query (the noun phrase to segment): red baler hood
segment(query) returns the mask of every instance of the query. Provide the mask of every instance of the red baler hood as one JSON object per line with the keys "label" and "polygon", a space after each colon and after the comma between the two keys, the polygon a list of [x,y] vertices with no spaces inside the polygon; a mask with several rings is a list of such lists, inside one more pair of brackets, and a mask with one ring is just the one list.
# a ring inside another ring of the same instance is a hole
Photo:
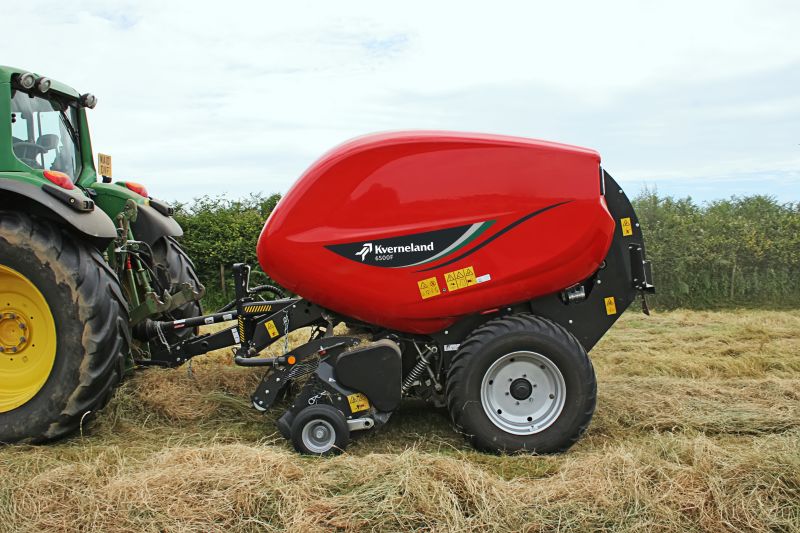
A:
{"label": "red baler hood", "polygon": [[447,132],[395,132],[363,136],[339,146],[315,162],[285,195],[268,220],[258,242],[258,259],[264,270],[278,283],[307,299],[346,316],[400,331],[431,333],[447,327],[461,316],[554,293],[590,276],[602,262],[613,238],[614,224],[602,196],[598,153],[592,150],[543,141],[503,136]]}

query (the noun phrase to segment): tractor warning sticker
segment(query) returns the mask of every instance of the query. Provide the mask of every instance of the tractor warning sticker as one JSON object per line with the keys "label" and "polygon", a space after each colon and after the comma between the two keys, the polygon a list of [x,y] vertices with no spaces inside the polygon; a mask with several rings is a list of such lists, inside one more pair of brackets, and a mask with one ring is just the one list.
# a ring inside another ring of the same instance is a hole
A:
{"label": "tractor warning sticker", "polygon": [[274,338],[279,336],[279,332],[276,326],[275,325],[274,321],[270,320],[265,323],[265,326],[271,338]]}
{"label": "tractor warning sticker", "polygon": [[98,153],[98,173],[102,176],[110,178],[112,177],[112,160],[111,156],[106,154]]}
{"label": "tractor warning sticker", "polygon": [[369,409],[370,406],[368,398],[362,393],[355,393],[347,396],[348,401],[352,413],[363,411]]}
{"label": "tractor warning sticker", "polygon": [[420,294],[423,300],[439,295],[441,293],[436,277],[431,277],[418,281],[418,286]]}
{"label": "tractor warning sticker", "polygon": [[628,236],[632,235],[633,231],[632,230],[632,226],[630,217],[625,217],[620,220],[622,232],[622,236]]}
{"label": "tractor warning sticker", "polygon": [[477,283],[477,279],[474,270],[473,266],[468,266],[468,267],[447,273],[444,275],[448,290],[451,291],[459,290]]}
{"label": "tractor warning sticker", "polygon": [[604,298],[604,300],[607,315],[613,315],[617,313],[615,298],[612,296]]}

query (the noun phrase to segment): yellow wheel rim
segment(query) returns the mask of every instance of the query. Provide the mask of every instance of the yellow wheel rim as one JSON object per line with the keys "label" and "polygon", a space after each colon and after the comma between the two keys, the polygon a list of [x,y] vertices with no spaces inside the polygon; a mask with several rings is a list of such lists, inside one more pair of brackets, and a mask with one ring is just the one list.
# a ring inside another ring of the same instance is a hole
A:
{"label": "yellow wheel rim", "polygon": [[56,355],[56,336],[55,321],[45,298],[32,282],[22,274],[4,265],[0,265],[0,413],[10,411],[19,407],[30,401],[45,384],[52,370]]}

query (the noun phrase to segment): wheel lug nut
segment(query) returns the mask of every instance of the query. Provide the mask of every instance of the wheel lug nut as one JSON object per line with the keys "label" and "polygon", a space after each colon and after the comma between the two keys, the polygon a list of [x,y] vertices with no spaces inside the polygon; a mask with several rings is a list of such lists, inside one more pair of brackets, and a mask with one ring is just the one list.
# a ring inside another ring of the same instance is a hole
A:
{"label": "wheel lug nut", "polygon": [[23,335],[21,338],[20,336],[20,341],[18,342],[22,343],[26,342],[26,339]]}
{"label": "wheel lug nut", "polygon": [[554,399],[555,398],[554,394],[550,394],[549,397],[550,399]]}
{"label": "wheel lug nut", "polygon": [[24,323],[20,323],[19,325],[19,329],[24,330],[26,329],[26,325]]}

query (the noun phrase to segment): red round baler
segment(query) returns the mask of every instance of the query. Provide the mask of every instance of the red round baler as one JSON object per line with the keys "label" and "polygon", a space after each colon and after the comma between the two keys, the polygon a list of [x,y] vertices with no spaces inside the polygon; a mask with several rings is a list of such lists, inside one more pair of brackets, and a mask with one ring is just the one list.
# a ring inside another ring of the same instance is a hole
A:
{"label": "red round baler", "polygon": [[[288,410],[276,421],[279,429],[301,452],[319,455],[338,453],[348,445],[351,432],[375,429],[385,424],[404,398],[422,399],[448,410],[456,427],[480,450],[546,453],[567,450],[587,428],[595,407],[597,386],[588,352],[636,298],[654,290],[637,216],[623,190],[601,166],[597,151],[523,138],[448,132],[394,132],[361,137],[335,148],[312,165],[275,207],[260,236],[257,253],[262,269],[282,287],[249,285],[249,266],[234,264],[235,300],[213,315],[162,322],[144,321],[133,333],[157,346],[165,331],[236,320],[235,326],[154,350],[150,364],[178,365],[195,355],[235,344],[238,365],[270,367],[251,398],[255,408],[264,412],[291,393]],[[303,327],[308,340],[290,348],[288,334]],[[278,342],[278,355],[265,356],[264,349]],[[348,326],[346,335],[334,331],[339,323]]]}

